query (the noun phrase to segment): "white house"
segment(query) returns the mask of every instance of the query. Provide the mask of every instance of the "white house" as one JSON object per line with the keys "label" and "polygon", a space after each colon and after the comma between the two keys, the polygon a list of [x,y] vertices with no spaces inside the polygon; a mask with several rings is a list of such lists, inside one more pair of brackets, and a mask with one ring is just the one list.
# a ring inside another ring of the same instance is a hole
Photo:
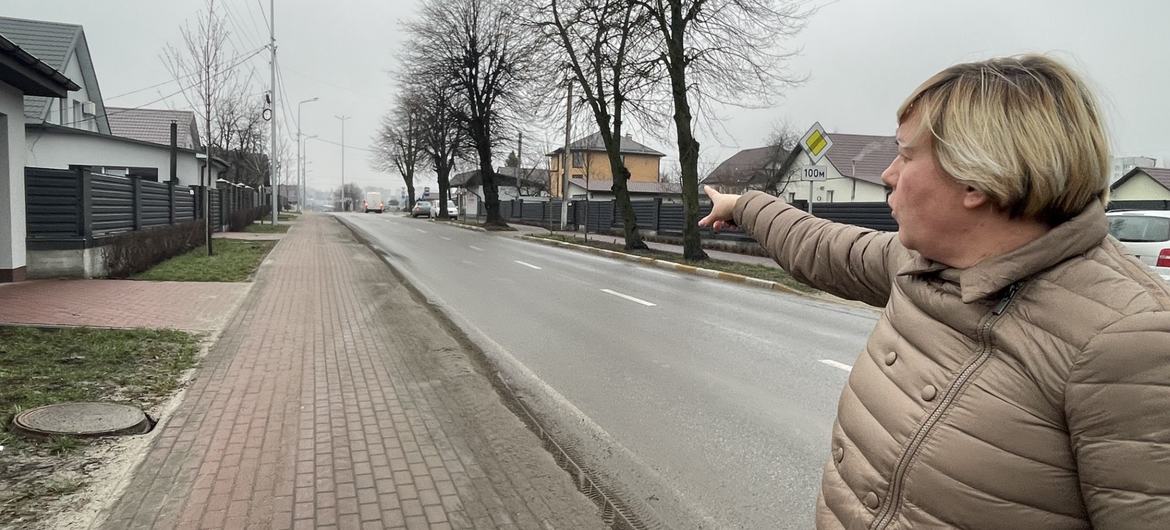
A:
{"label": "white house", "polygon": [[[181,185],[198,185],[203,164],[198,154],[201,148],[193,114],[189,112],[146,109],[107,108],[104,103],[84,31],[81,25],[0,17],[0,33],[51,67],[78,81],[79,89],[62,97],[26,96],[23,100],[27,131],[26,166],[65,169],[75,166],[86,166],[115,175],[136,176],[150,180],[163,181],[170,179],[169,123],[179,121],[180,148],[178,154],[176,178]],[[213,163],[212,182],[216,180],[224,167]]]}
{"label": "white house", "polygon": [[[775,193],[790,202],[810,199],[814,202],[885,202],[887,193],[880,176],[897,155],[896,137],[837,133],[827,133],[833,145],[817,166],[825,171],[825,180],[812,182],[810,195],[810,182],[799,180],[797,169],[814,165],[810,156],[798,147],[796,154],[773,146],[743,150],[722,163],[700,182],[728,192],[739,193],[748,189],[764,189],[770,180],[776,183]],[[787,161],[789,168],[788,174],[781,176],[773,174],[782,168]]]}
{"label": "white house", "polygon": [[[534,168],[520,168],[520,188],[516,186],[516,168],[499,167],[494,177],[499,201],[505,201],[521,198],[535,200],[547,200],[548,171]],[[450,199],[455,201],[461,212],[476,213],[485,196],[479,169],[455,174],[450,179]]]}
{"label": "white house", "polygon": [[1119,201],[1157,200],[1170,201],[1170,169],[1147,167],[1134,167],[1111,185],[1110,200]]}
{"label": "white house", "polygon": [[0,31],[0,282],[22,281],[26,275],[26,210],[24,173],[25,161],[25,97],[49,98],[66,98],[69,92],[79,90],[80,86],[58,71],[11,41]]}
{"label": "white house", "polygon": [[78,84],[79,88],[60,97],[54,96],[26,95],[24,99],[24,113],[28,123],[50,123],[107,134],[111,133],[96,74],[82,26],[71,24],[0,17],[0,34]]}

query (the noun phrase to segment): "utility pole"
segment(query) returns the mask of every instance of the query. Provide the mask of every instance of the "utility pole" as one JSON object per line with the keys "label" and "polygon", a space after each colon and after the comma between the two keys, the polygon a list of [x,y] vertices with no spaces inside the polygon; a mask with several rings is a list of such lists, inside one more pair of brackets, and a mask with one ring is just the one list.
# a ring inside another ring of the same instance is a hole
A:
{"label": "utility pole", "polygon": [[319,97],[313,97],[299,102],[297,114],[297,176],[298,198],[298,212],[303,210],[302,205],[305,200],[305,195],[306,191],[304,183],[304,177],[302,153],[302,138],[301,115],[301,110],[304,103],[319,101]]}
{"label": "utility pole", "polygon": [[340,195],[342,212],[347,211],[346,207],[345,176],[345,140],[344,133],[346,120],[350,119],[350,116],[342,115],[335,115],[335,117],[341,121],[341,190]]}
{"label": "utility pole", "polygon": [[515,169],[516,191],[517,198],[520,198],[521,181],[522,155],[522,145],[523,133],[519,132],[518,138],[517,157],[517,165]]}
{"label": "utility pole", "polygon": [[272,223],[275,227],[278,222],[278,213],[279,205],[277,191],[278,186],[277,182],[276,165],[277,119],[276,107],[277,103],[276,84],[276,59],[277,49],[274,30],[274,0],[270,0],[270,18],[269,22],[270,30],[270,89],[271,99],[270,162],[270,182],[272,186],[271,194],[272,208]]}
{"label": "utility pole", "polygon": [[562,164],[563,176],[561,184],[561,195],[562,203],[560,228],[562,231],[566,229],[567,223],[568,204],[569,200],[568,196],[571,158],[570,148],[571,138],[572,99],[573,85],[571,79],[568,83],[566,102],[566,118],[565,135],[564,160]]}

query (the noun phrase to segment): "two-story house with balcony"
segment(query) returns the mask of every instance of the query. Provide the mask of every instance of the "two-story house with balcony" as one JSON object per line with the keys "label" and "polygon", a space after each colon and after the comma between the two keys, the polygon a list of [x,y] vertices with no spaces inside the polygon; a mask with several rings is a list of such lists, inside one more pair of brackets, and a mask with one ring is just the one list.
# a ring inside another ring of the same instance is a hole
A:
{"label": "two-story house with balcony", "polygon": [[[568,196],[572,199],[613,199],[611,190],[613,179],[607,152],[599,132],[569,143],[569,150],[572,159],[566,171],[562,164],[564,148],[559,148],[547,154],[549,163],[550,196],[558,199],[562,197],[566,175],[568,179]],[[638,142],[627,136],[621,139],[620,152],[624,163],[630,174],[627,187],[633,197],[667,197],[680,195],[677,187],[661,181],[660,172],[660,163],[665,154]]]}

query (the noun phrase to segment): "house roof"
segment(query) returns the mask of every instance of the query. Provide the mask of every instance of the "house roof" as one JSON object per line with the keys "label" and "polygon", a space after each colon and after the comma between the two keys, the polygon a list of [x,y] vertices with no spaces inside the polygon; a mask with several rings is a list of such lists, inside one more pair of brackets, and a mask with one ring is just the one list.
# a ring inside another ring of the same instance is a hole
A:
{"label": "house roof", "polygon": [[[482,185],[480,177],[480,170],[475,170],[458,173],[452,176],[449,181],[450,186],[468,188]],[[522,168],[521,178],[527,185],[538,186],[542,188],[547,186],[548,178],[547,170],[532,168]],[[515,183],[515,168],[507,167],[498,167],[495,175],[497,186],[502,185],[506,186]]]}
{"label": "house roof", "polygon": [[125,137],[170,146],[170,123],[175,121],[178,125],[177,143],[179,147],[196,150],[199,146],[198,138],[194,123],[195,115],[190,111],[178,110],[106,107],[112,135]]}
{"label": "house roof", "polygon": [[[0,17],[0,34],[41,60],[57,71],[64,72],[71,58],[77,53],[83,79],[78,80],[85,86],[89,99],[97,105],[98,127],[100,132],[109,133],[108,123],[105,117],[105,109],[82,26],[75,24],[22,19],[7,17]],[[50,99],[42,96],[25,96],[25,118],[40,121],[45,119]]]}
{"label": "house roof", "polygon": [[[882,186],[881,175],[897,155],[896,137],[837,133],[828,133],[834,143],[825,156],[842,176],[854,178]],[[776,145],[742,150],[723,162],[702,181],[708,184],[752,184],[761,183],[769,177],[766,169],[769,164],[781,164],[788,152],[781,149],[778,153]]]}
{"label": "house roof", "polygon": [[856,134],[828,133],[833,143],[826,156],[841,175],[858,179],[880,185],[884,185],[881,180],[881,175],[897,155],[896,137],[892,136],[860,135]]}
{"label": "house roof", "polygon": [[768,177],[767,167],[774,164],[778,166],[789,152],[778,146],[767,146],[742,150],[721,163],[701,181],[707,184],[741,184],[756,183]]}
{"label": "house roof", "polygon": [[81,88],[62,73],[7,38],[0,34],[0,57],[4,58],[0,64],[3,74],[3,80],[20,89],[27,95],[62,97],[69,91]]}
{"label": "house roof", "polygon": [[[569,147],[571,151],[581,151],[602,152],[606,151],[605,146],[600,133],[598,132],[577,140],[570,143]],[[665,154],[635,141],[628,136],[621,138],[621,148],[620,152],[626,154],[641,154],[661,157],[666,155]],[[562,147],[548,153],[548,156],[559,154],[563,152],[564,148]]]}
{"label": "house roof", "polygon": [[[677,184],[662,182],[654,182],[627,180],[627,189],[632,194],[656,194],[681,195],[681,187]],[[590,179],[588,182],[588,191],[593,192],[610,192],[613,184],[613,180]],[[572,176],[569,180],[570,183],[583,189],[586,189],[586,179]]]}
{"label": "house roof", "polygon": [[1170,169],[1164,168],[1141,167],[1139,166],[1132,169],[1111,185],[1110,189],[1115,190],[1134,176],[1140,173],[1143,173],[1149,176],[1158,183],[1170,191]]}

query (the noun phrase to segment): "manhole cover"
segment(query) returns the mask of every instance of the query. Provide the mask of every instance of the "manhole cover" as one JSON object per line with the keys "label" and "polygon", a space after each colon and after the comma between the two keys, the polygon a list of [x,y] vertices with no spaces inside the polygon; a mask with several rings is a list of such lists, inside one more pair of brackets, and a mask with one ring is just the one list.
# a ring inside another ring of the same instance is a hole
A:
{"label": "manhole cover", "polygon": [[151,421],[142,410],[134,406],[112,403],[90,402],[73,402],[50,405],[36,408],[19,413],[13,420],[14,428],[26,434],[41,436],[67,435],[80,436],[93,436],[139,434],[151,431]]}

